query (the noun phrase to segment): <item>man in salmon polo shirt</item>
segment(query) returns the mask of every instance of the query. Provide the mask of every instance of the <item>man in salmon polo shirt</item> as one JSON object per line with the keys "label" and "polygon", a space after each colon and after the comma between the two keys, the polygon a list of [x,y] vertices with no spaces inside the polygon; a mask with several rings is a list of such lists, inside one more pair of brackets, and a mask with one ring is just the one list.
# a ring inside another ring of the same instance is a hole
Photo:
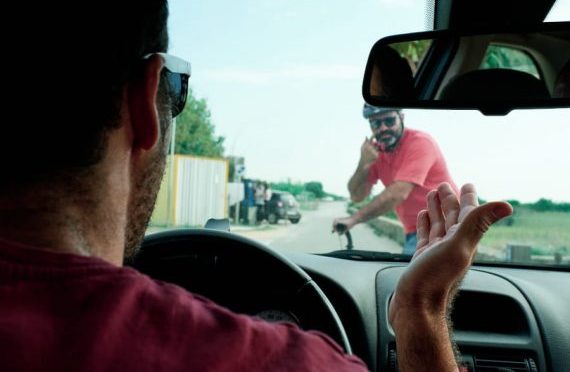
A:
{"label": "man in salmon polo shirt", "polygon": [[356,170],[347,185],[353,202],[360,202],[370,195],[373,186],[379,179],[386,188],[368,204],[352,216],[334,219],[333,230],[340,224],[344,224],[349,230],[353,226],[384,214],[394,209],[403,225],[405,236],[403,253],[413,255],[417,246],[416,223],[418,214],[422,209],[426,209],[426,197],[428,192],[442,183],[447,183],[457,192],[457,188],[449,172],[443,155],[434,139],[427,133],[404,127],[404,113],[399,109],[375,107],[364,103],[363,115],[369,122],[372,133],[371,139],[366,138],[361,147],[361,156]]}

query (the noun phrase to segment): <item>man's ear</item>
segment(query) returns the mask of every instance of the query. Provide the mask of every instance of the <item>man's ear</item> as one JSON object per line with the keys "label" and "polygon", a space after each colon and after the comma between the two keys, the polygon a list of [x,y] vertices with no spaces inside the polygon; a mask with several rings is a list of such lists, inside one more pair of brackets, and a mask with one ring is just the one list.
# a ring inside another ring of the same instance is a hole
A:
{"label": "man's ear", "polygon": [[405,114],[402,112],[400,112],[399,115],[401,122],[403,123],[405,118]]}
{"label": "man's ear", "polygon": [[160,81],[160,77],[164,62],[158,55],[154,55],[145,61],[141,76],[137,79],[132,81],[128,86],[128,107],[133,136],[133,149],[149,150],[154,147],[158,142],[161,135],[160,130],[160,124],[157,103],[157,99]]}

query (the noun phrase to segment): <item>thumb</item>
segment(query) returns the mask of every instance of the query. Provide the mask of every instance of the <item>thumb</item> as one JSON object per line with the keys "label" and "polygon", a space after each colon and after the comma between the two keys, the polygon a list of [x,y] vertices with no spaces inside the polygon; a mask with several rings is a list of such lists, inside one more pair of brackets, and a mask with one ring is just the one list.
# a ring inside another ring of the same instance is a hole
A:
{"label": "thumb", "polygon": [[503,218],[512,214],[513,210],[511,204],[504,202],[489,202],[474,209],[469,213],[461,223],[455,237],[470,248],[474,248],[479,242],[491,225]]}

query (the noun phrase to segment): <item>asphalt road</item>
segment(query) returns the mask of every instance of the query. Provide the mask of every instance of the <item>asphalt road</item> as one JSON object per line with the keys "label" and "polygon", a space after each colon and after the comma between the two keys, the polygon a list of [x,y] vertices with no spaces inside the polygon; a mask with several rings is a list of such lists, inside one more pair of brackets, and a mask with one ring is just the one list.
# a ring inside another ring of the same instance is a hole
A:
{"label": "asphalt road", "polygon": [[[313,211],[302,211],[302,220],[297,224],[292,224],[287,221],[281,221],[276,225],[263,225],[256,227],[234,226],[231,231],[261,242],[274,249],[312,253],[323,253],[346,248],[346,238],[331,233],[333,219],[346,215],[346,202],[321,202],[317,210]],[[365,224],[361,224],[354,227],[351,231],[354,249],[382,251],[399,253],[403,250],[399,244],[387,238],[378,236]]]}

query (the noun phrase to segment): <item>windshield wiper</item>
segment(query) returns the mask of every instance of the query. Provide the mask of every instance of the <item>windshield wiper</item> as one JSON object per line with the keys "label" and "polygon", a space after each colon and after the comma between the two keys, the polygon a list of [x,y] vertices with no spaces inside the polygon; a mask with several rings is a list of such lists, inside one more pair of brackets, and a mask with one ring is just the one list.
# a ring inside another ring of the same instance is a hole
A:
{"label": "windshield wiper", "polygon": [[345,259],[368,261],[380,261],[403,262],[407,262],[411,260],[411,255],[379,251],[357,250],[352,249],[350,250],[338,250],[327,253],[320,254],[320,255],[330,257]]}

